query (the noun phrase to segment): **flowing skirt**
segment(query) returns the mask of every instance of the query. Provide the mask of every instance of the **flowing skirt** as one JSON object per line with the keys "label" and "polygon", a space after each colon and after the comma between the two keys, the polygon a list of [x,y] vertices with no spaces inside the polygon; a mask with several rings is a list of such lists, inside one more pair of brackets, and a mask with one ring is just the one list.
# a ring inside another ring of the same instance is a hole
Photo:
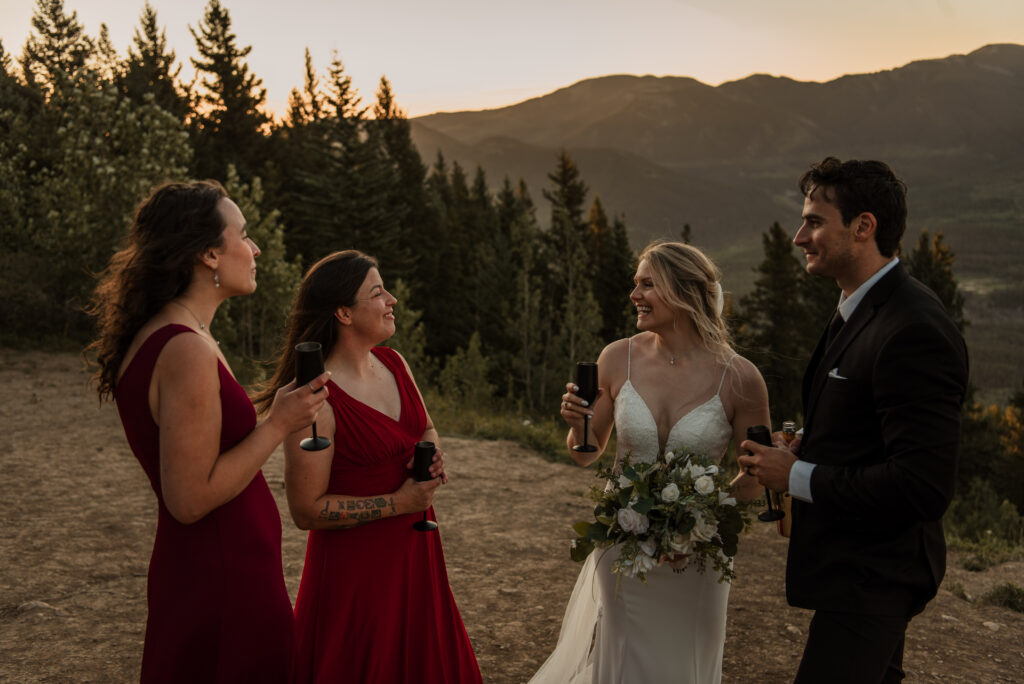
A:
{"label": "flowing skirt", "polygon": [[617,684],[644,682],[678,682],[684,684],[716,684],[720,682],[725,636],[729,583],[717,583],[719,573],[709,568],[703,575],[691,567],[678,574],[665,564],[647,573],[647,584],[610,573],[611,562],[618,556],[618,546],[593,552],[583,566],[569,601],[555,650],[530,681],[534,684]]}

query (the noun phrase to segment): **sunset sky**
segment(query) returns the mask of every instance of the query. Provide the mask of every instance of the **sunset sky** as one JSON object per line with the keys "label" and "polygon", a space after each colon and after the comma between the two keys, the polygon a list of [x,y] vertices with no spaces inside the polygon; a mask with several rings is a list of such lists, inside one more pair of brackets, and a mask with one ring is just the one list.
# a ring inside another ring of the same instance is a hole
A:
{"label": "sunset sky", "polygon": [[[413,116],[434,112],[497,107],[540,95],[585,78],[616,73],[690,76],[712,85],[761,72],[804,80],[828,80],[844,74],[886,70],[916,60],[969,52],[989,43],[1024,43],[1024,2],[1017,0],[865,0],[843,3],[801,0],[523,0],[499,3],[486,0],[220,0],[230,12],[239,46],[252,45],[248,66],[265,82],[270,110],[283,112],[289,91],[301,83],[304,47],[309,47],[318,71],[324,74],[333,50],[337,50],[365,103],[371,102],[380,75],[389,77],[399,105]],[[116,49],[124,55],[138,22],[144,0],[64,0],[67,12],[75,11],[89,35],[97,36],[101,22],[107,23]],[[151,0],[170,44],[183,64],[182,76],[190,80],[195,46],[187,26],[197,27],[208,0]],[[35,0],[1,0],[0,37],[7,52],[19,57],[29,31]]]}

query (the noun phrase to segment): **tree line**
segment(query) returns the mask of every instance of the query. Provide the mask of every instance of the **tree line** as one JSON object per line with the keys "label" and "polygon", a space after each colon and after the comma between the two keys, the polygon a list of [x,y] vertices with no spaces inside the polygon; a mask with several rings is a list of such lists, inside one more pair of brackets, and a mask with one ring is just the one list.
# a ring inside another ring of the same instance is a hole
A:
{"label": "tree line", "polygon": [[[249,221],[249,231],[263,251],[256,295],[227,302],[213,324],[241,377],[259,381],[278,350],[283,322],[303,271],[319,258],[338,249],[357,248],[378,258],[385,281],[398,298],[398,334],[389,342],[406,356],[421,382],[468,406],[494,406],[532,416],[550,413],[576,360],[594,359],[605,343],[635,330],[628,295],[636,262],[625,219],[592,196],[573,159],[564,149],[555,157],[538,205],[522,179],[491,183],[480,167],[470,171],[440,155],[426,165],[411,140],[410,124],[383,75],[371,105],[363,104],[338,54],[319,70],[306,50],[304,68],[280,121],[266,113],[266,91],[245,60],[251,50],[234,35],[229,11],[217,0],[210,0],[190,31],[196,45],[195,80],[185,84],[155,10],[146,2],[126,56],[114,51],[105,26],[92,38],[60,0],[37,0],[30,34],[17,60],[0,44],[0,229],[6,249],[0,252],[0,326],[7,341],[89,338],[91,321],[82,313],[100,271],[125,237],[132,209],[154,184],[168,179],[213,178],[222,181]],[[799,418],[802,370],[839,297],[833,282],[807,276],[786,231],[776,222],[762,236],[764,254],[752,292],[726,306],[737,349],[757,364],[768,382],[774,419]],[[977,480],[1024,511],[1024,489],[1010,476],[1020,464],[1020,406],[994,412],[969,402],[965,413],[964,492]],[[952,271],[954,258],[941,236],[925,234],[904,258],[911,272],[937,292],[963,331],[963,297]],[[677,238],[690,242],[694,231],[687,224]],[[1000,459],[991,459],[993,445],[999,445]]]}

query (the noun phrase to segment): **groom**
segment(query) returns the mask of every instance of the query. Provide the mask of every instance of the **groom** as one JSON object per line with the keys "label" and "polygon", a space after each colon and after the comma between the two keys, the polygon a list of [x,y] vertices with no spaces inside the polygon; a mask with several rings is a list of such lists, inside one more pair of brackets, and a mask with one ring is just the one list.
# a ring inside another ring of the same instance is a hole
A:
{"label": "groom", "polygon": [[840,160],[830,157],[813,166],[799,181],[804,200],[803,221],[793,242],[805,252],[807,272],[835,279],[842,292],[837,310],[813,354],[803,379],[804,435],[794,448],[771,448],[745,440],[740,447],[753,453],[739,458],[740,465],[774,491],[788,490],[793,497],[791,534],[786,577],[789,604],[815,610],[796,680],[797,684],[898,682],[903,678],[902,661],[906,626],[936,593],[945,571],[945,548],[941,518],[953,496],[962,405],[969,367],[964,341],[936,295],[908,275],[896,256],[906,220],[905,186],[883,162]]}

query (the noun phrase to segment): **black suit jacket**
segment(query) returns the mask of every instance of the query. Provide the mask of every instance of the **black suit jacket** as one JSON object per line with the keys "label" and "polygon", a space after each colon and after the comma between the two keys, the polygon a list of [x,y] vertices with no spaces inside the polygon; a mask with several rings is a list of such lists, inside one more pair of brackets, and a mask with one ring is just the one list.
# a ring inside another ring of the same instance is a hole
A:
{"label": "black suit jacket", "polygon": [[810,480],[813,504],[793,499],[793,520],[787,567],[787,598],[793,606],[833,611],[908,616],[918,613],[935,594],[945,571],[945,544],[940,520],[952,497],[956,472],[961,410],[968,379],[966,344],[936,296],[897,265],[871,288],[830,345],[822,336],[805,374],[803,388],[805,424],[799,458],[817,464]]}

